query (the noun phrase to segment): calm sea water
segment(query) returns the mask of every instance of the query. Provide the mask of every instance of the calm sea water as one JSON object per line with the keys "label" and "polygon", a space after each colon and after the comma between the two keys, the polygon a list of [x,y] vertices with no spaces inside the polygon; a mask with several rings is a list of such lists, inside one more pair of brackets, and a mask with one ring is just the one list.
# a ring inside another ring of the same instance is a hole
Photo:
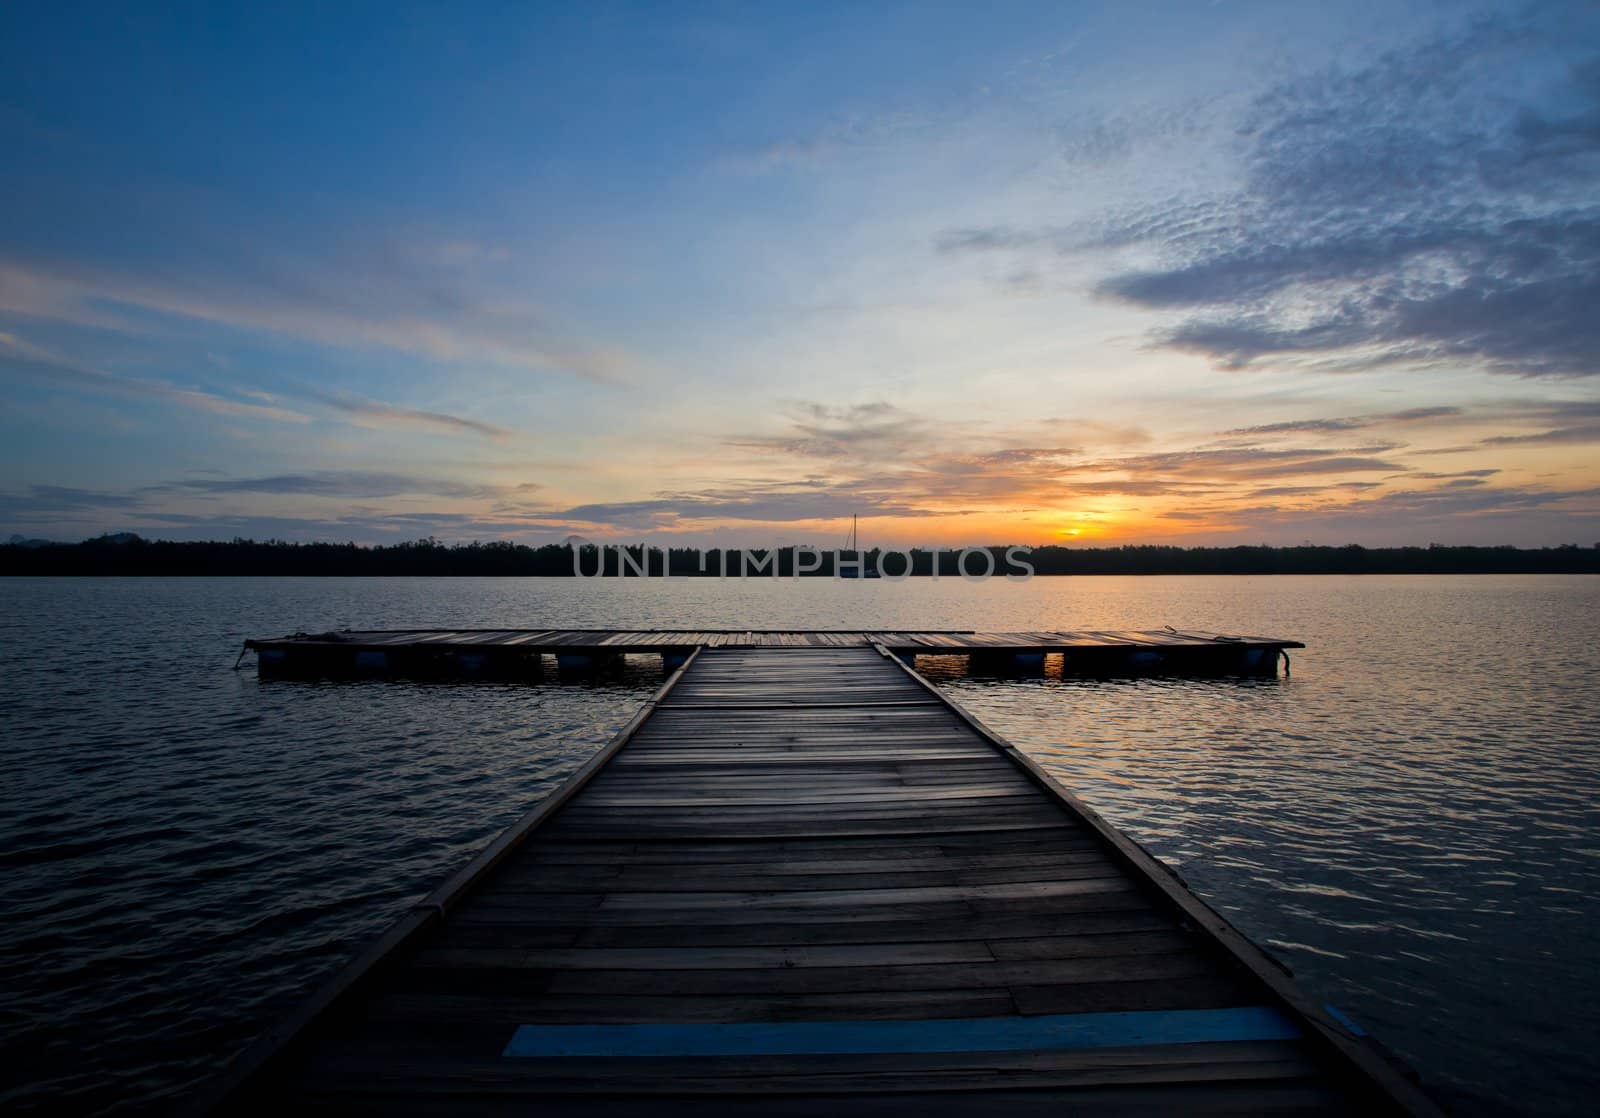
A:
{"label": "calm sea water", "polygon": [[1195,889],[1293,968],[1309,989],[1353,1015],[1409,1060],[1448,1106],[1464,1113],[1590,1113],[1600,1067],[1600,577],[1043,578],[1030,582],[685,583],[546,580],[0,580],[0,1109],[164,1110],[602,744],[660,681],[659,667],[640,660],[609,684],[264,683],[231,668],[242,637],[341,627],[484,626],[1103,628],[1195,627],[1304,639],[1290,679],[1095,681],[969,678],[932,664],[941,684],[1183,874]]}

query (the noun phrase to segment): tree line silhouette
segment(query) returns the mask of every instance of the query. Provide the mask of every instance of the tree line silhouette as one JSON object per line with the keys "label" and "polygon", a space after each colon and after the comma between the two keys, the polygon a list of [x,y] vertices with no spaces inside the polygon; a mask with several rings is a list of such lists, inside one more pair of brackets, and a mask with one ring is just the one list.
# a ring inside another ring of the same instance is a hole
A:
{"label": "tree line silhouette", "polygon": [[[574,553],[568,544],[531,546],[505,541],[447,544],[431,538],[379,546],[241,539],[209,542],[149,541],[125,533],[72,544],[25,541],[0,545],[0,575],[362,576],[575,576]],[[994,577],[1024,575],[1018,556],[1038,575],[1173,574],[1337,574],[1600,573],[1600,546],[1523,549],[1510,546],[1445,546],[1373,548],[1351,545],[1188,547],[1141,545],[1096,548],[1048,546],[1009,552],[1005,545],[972,550],[964,559],[957,551],[911,551],[911,575],[930,576],[937,560],[940,576],[979,575],[988,567],[980,551],[990,553]],[[576,559],[586,577],[681,577],[794,576],[797,549],[692,549],[611,545],[581,548]],[[905,572],[905,552],[869,550],[859,556],[890,578]],[[817,569],[810,569],[817,556],[807,553],[801,563],[803,576],[833,577],[835,551],[822,551]]]}

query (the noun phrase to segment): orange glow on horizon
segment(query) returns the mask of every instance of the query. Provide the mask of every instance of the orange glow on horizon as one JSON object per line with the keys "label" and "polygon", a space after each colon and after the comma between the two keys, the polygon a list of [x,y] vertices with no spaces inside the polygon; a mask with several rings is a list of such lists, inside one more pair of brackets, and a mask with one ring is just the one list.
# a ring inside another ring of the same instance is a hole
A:
{"label": "orange glow on horizon", "polygon": [[[1045,512],[1037,509],[966,512],[920,516],[858,516],[859,543],[866,550],[889,547],[1042,546],[1118,546],[1230,531],[1233,527],[1224,517],[1166,520],[1162,511],[1122,508],[1095,511],[1080,507],[1069,512]],[[838,518],[776,522],[712,520],[679,520],[649,528],[626,529],[600,525],[578,533],[597,542],[647,542],[657,546],[750,547],[809,545],[826,550],[845,547],[850,530],[849,516]]]}

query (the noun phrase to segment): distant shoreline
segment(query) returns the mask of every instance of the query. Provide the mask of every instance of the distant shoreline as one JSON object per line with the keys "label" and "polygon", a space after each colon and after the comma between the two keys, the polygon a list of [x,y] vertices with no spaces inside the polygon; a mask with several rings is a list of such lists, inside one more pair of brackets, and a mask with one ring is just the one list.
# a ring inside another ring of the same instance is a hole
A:
{"label": "distant shoreline", "polygon": [[[429,540],[378,546],[270,541],[187,542],[149,541],[125,535],[69,544],[35,541],[0,545],[0,576],[494,577],[519,576],[574,577],[573,551],[566,543],[533,547],[505,542],[448,545]],[[1600,547],[1567,546],[1548,548],[1441,546],[1384,548],[1309,546],[1178,547],[1137,545],[1105,548],[1037,547],[1026,554],[1036,576],[1103,575],[1430,574],[1600,574]],[[586,577],[705,578],[736,577],[747,565],[740,549],[627,549],[649,575],[620,570],[611,547],[602,575],[594,550],[584,551]],[[794,549],[784,547],[774,556],[752,549],[749,577],[794,578]],[[911,551],[912,577],[931,577],[935,556],[930,551]],[[956,552],[940,553],[938,578],[959,578]],[[1007,572],[1005,544],[982,548],[994,556],[1000,576]],[[834,578],[831,558],[818,570],[803,569],[800,578]],[[904,560],[895,557],[885,574],[899,575]],[[861,552],[871,565],[880,559],[878,549]]]}

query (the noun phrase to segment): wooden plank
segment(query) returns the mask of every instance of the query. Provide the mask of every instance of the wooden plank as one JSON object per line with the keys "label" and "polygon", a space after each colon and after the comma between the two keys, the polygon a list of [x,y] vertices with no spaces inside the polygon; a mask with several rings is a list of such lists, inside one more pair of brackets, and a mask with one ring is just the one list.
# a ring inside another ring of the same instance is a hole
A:
{"label": "wooden plank", "polygon": [[986,797],[951,800],[886,796],[842,802],[797,799],[782,803],[720,803],[689,800],[678,805],[658,804],[643,818],[635,808],[637,801],[624,798],[613,804],[602,799],[576,804],[563,817],[563,822],[614,819],[620,823],[697,822],[717,823],[750,819],[766,819],[792,825],[814,818],[909,818],[923,821],[924,825],[932,821],[1025,817],[1036,820],[1042,825],[1060,824],[1077,826],[1054,805],[1040,802],[1038,797],[1006,795],[998,800]]}
{"label": "wooden plank", "polygon": [[665,1021],[700,1022],[766,1020],[862,1019],[869,1020],[1005,1015],[1018,1012],[1008,990],[986,989],[773,995],[758,998],[679,995],[659,997],[544,995],[391,989],[378,994],[369,1004],[371,1016],[384,1019],[411,1018],[448,1023],[469,1023],[497,1020],[510,1024],[608,1021],[614,1023]]}
{"label": "wooden plank", "polygon": [[[537,992],[578,995],[663,996],[697,993],[706,996],[768,995],[837,992],[935,990],[1090,983],[1101,984],[1211,977],[1217,972],[1212,961],[1196,952],[1184,954],[1133,955],[1086,959],[1006,962],[977,966],[962,963],[885,966],[681,970],[677,969],[575,970],[485,966],[476,981],[486,981],[496,990],[513,991],[525,984]],[[469,969],[454,963],[444,969],[454,986],[471,980],[463,972]],[[429,968],[421,958],[398,981],[408,982],[427,975]]]}
{"label": "wooden plank", "polygon": [[951,875],[1059,868],[1065,869],[1104,862],[1106,853],[1076,830],[1065,836],[1084,845],[1061,843],[1050,848],[1027,846],[979,856],[934,852],[927,858],[912,857],[916,850],[901,851],[899,856],[868,857],[841,853],[836,856],[784,855],[770,851],[716,853],[699,851],[694,840],[671,843],[645,843],[643,853],[628,849],[631,839],[616,843],[614,849],[599,849],[596,844],[577,842],[541,842],[539,850],[505,868],[506,877],[564,871],[575,873],[600,867],[669,876],[668,885],[691,872],[715,872],[772,876],[863,873],[900,875],[936,872]]}
{"label": "wooden plank", "polygon": [[[681,791],[790,787],[795,780],[803,779],[806,787],[865,790],[876,787],[914,788],[935,788],[948,785],[1003,787],[1030,787],[1025,778],[1001,765],[989,765],[977,770],[972,765],[948,767],[941,764],[889,761],[873,766],[857,766],[845,769],[818,764],[801,775],[780,776],[744,771],[733,758],[726,761],[690,784],[680,786]],[[639,788],[659,790],[656,780],[649,775],[608,768],[593,788]],[[636,743],[635,747],[642,754],[653,747]]]}
{"label": "wooden plank", "polygon": [[626,867],[585,865],[568,867],[544,865],[514,868],[495,882],[497,892],[589,893],[600,887],[613,891],[632,892],[654,887],[655,891],[697,893],[718,889],[770,893],[910,887],[954,887],[1086,879],[1118,873],[1115,864],[1101,856],[1064,865],[1038,864],[1007,868],[989,866],[963,872],[942,867],[921,871],[874,871],[852,866],[850,872],[780,873],[754,867],[742,871],[714,864],[698,870],[676,865],[667,873],[659,866]]}
{"label": "wooden plank", "polygon": [[980,938],[994,946],[1015,939],[1055,938],[1068,933],[1080,936],[1174,930],[1173,920],[1124,895],[1126,910],[1035,915],[957,915],[938,921],[917,920],[839,921],[828,923],[670,924],[525,926],[517,922],[502,924],[484,918],[472,923],[453,921],[448,933],[450,943],[531,947],[544,946],[746,946],[777,945],[797,947],[841,943],[920,942]]}
{"label": "wooden plank", "polygon": [[[793,750],[776,750],[759,753],[740,753],[735,763],[752,771],[789,769],[803,771],[820,762],[836,767],[854,765],[871,768],[893,763],[922,760],[949,764],[967,762],[980,771],[992,768],[992,759],[975,753],[968,748],[903,747],[855,751],[846,748],[809,751],[803,754]],[[619,771],[634,772],[666,768],[678,770],[675,776],[685,780],[698,772],[725,771],[730,760],[726,750],[713,749],[642,752],[619,764]]]}
{"label": "wooden plank", "polygon": [[[920,833],[922,825],[914,818],[867,818],[841,819],[828,816],[818,816],[800,820],[786,820],[777,826],[758,820],[706,824],[694,821],[641,822],[629,827],[626,833],[632,837],[664,840],[711,837],[757,839],[775,837],[837,836],[842,837],[877,836],[896,839]],[[1032,818],[989,819],[978,816],[958,825],[948,825],[946,829],[985,834],[1035,830],[1041,827],[1073,828],[1070,822],[1055,823]],[[591,819],[579,822],[563,822],[555,826],[551,837],[557,840],[573,838],[590,839],[617,833],[613,821]]]}
{"label": "wooden plank", "polygon": [[703,906],[688,909],[601,907],[601,895],[502,893],[473,899],[452,913],[451,920],[472,923],[520,922],[532,927],[544,925],[599,927],[641,926],[834,925],[847,920],[859,925],[919,921],[934,923],[989,917],[1040,917],[1053,915],[1072,920],[1084,913],[1150,912],[1150,903],[1138,886],[1125,881],[1119,887],[1081,894],[914,902],[902,896],[833,907],[770,904],[759,906],[734,905],[722,908]]}
{"label": "wooden plank", "polygon": [[773,968],[797,969],[870,967],[877,968],[938,964],[976,963],[985,974],[994,973],[990,964],[1114,958],[1125,956],[1192,955],[1196,946],[1196,937],[1173,930],[1082,936],[1046,936],[991,943],[981,938],[793,946],[788,944],[754,945],[583,947],[544,945],[533,947],[461,943],[450,937],[448,944],[420,949],[412,960],[419,967],[476,969],[589,970],[740,970]]}
{"label": "wooden plank", "polygon": [[858,904],[912,904],[945,901],[977,901],[1000,898],[1051,897],[1122,891],[1127,885],[1126,876],[1110,865],[1102,876],[1083,878],[1058,878],[1042,882],[1004,882],[981,885],[878,887],[867,889],[813,889],[794,896],[763,891],[633,892],[611,891],[604,894],[603,909],[641,909],[668,908],[679,911],[703,907],[753,909],[772,906],[789,908],[842,907]]}
{"label": "wooden plank", "polygon": [[712,806],[771,808],[807,805],[847,804],[880,805],[899,804],[926,805],[980,800],[987,804],[1004,804],[1008,802],[1037,803],[1035,797],[1027,790],[1004,785],[972,788],[957,785],[945,788],[883,788],[859,792],[833,792],[806,787],[784,789],[772,786],[741,794],[703,788],[679,791],[615,788],[593,793],[584,800],[587,807],[626,807],[632,810]]}
{"label": "wooden plank", "polygon": [[1106,856],[1096,841],[1083,837],[1079,846],[1055,844],[1047,851],[996,852],[978,855],[941,854],[918,858],[913,851],[895,851],[897,856],[871,857],[843,854],[833,857],[788,856],[771,851],[706,853],[676,848],[693,844],[651,844],[641,851],[635,846],[614,843],[602,849],[577,847],[573,844],[543,844],[504,871],[508,876],[515,873],[539,874],[549,870],[569,869],[578,872],[597,866],[652,872],[667,878],[666,884],[676,884],[688,870],[729,874],[758,873],[770,876],[859,873],[893,873],[901,875],[923,873],[1006,872],[1071,866],[1105,861]]}

